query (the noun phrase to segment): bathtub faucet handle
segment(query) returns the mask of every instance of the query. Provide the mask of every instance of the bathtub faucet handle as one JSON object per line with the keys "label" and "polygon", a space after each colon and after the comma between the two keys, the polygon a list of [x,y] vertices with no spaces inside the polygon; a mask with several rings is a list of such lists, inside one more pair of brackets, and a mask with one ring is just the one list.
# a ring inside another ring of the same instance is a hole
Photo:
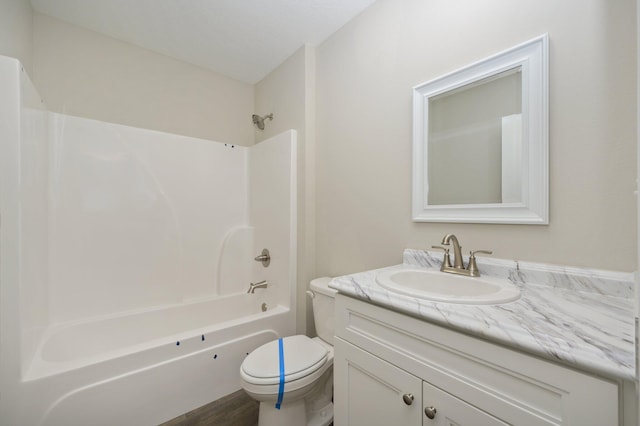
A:
{"label": "bathtub faucet handle", "polygon": [[254,260],[260,262],[261,262],[264,267],[268,267],[270,263],[271,258],[268,249],[266,249],[266,248],[262,250],[261,254],[255,257]]}
{"label": "bathtub faucet handle", "polygon": [[268,282],[265,280],[264,280],[257,283],[250,283],[249,289],[248,289],[247,293],[252,294],[254,294],[256,288],[265,288],[268,286]]}

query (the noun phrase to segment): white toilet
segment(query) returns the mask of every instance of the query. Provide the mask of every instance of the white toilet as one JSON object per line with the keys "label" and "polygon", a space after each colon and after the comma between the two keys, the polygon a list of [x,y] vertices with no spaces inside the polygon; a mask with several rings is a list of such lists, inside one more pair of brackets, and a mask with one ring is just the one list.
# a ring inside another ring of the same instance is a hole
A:
{"label": "white toilet", "polygon": [[[327,426],[333,421],[333,361],[334,315],[333,310],[336,291],[327,287],[331,278],[323,277],[311,281],[311,295],[313,299],[313,314],[318,337],[310,338],[304,335],[291,336],[266,343],[249,354],[242,363],[240,371],[242,387],[248,395],[260,402],[259,413],[259,426]],[[275,407],[280,402],[279,408]]]}

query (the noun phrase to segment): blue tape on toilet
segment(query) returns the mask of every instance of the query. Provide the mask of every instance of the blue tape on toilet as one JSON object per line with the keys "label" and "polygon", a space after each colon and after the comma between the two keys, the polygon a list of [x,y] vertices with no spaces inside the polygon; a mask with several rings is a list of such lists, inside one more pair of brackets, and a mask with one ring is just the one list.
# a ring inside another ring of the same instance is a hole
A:
{"label": "blue tape on toilet", "polygon": [[281,337],[278,342],[279,344],[279,362],[280,378],[278,394],[278,398],[276,403],[275,408],[279,410],[282,402],[284,390],[285,375],[284,364],[284,355],[283,340]]}

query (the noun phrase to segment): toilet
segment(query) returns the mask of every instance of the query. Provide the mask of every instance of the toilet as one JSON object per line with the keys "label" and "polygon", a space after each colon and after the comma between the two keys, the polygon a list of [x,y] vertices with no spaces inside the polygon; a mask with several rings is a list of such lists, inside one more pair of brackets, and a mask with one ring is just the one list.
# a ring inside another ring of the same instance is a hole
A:
{"label": "toilet", "polygon": [[336,291],[328,287],[331,278],[324,277],[310,281],[311,291],[306,292],[312,296],[314,320],[318,337],[310,338],[304,335],[295,335],[272,341],[257,348],[246,357],[240,368],[241,383],[244,390],[249,396],[260,402],[259,413],[259,426],[327,426],[333,422],[333,345],[334,333],[333,310]]}

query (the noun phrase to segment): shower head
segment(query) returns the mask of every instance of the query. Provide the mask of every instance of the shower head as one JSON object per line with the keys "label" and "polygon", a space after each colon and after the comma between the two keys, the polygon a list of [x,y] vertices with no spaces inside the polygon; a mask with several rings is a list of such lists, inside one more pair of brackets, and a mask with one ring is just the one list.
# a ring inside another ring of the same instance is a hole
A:
{"label": "shower head", "polygon": [[273,120],[273,113],[266,115],[263,117],[261,117],[255,114],[252,115],[253,124],[255,124],[260,130],[264,130],[265,127],[264,122],[265,119]]}

